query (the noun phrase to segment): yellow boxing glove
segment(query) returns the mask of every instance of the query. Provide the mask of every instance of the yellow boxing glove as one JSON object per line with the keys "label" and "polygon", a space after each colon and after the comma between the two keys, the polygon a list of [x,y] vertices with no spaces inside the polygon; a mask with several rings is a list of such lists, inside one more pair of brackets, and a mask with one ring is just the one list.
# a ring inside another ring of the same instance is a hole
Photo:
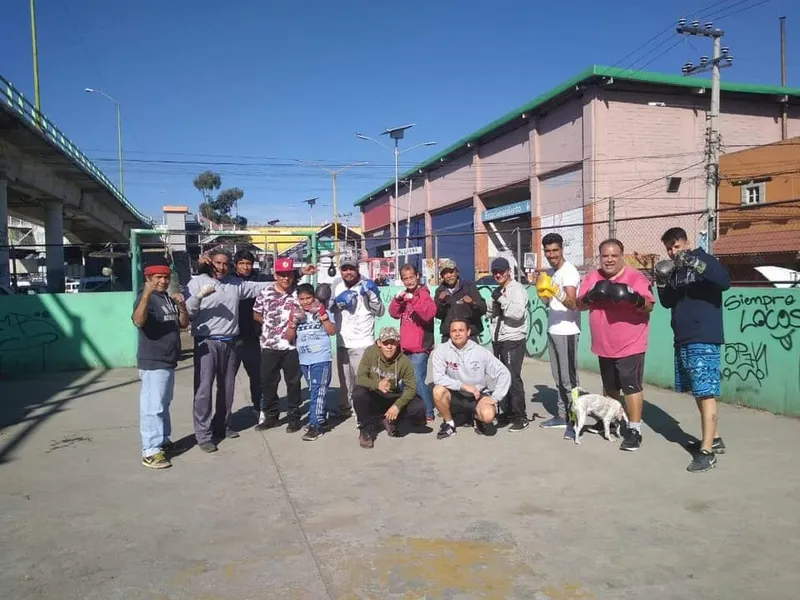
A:
{"label": "yellow boxing glove", "polygon": [[543,300],[547,300],[555,298],[562,302],[566,299],[566,294],[557,284],[553,283],[552,279],[546,272],[541,272],[537,279],[537,295]]}
{"label": "yellow boxing glove", "polygon": [[552,286],[552,278],[545,272],[541,272],[538,276],[536,282],[537,295],[543,300],[548,300],[553,297]]}

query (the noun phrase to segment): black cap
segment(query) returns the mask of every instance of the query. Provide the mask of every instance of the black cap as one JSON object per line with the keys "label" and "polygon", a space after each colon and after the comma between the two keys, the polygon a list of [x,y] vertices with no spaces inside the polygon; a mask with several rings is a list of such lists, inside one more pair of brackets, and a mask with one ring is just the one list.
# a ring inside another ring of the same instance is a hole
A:
{"label": "black cap", "polygon": [[507,259],[503,257],[498,257],[492,261],[490,270],[493,272],[496,271],[506,271],[510,270],[510,265]]}

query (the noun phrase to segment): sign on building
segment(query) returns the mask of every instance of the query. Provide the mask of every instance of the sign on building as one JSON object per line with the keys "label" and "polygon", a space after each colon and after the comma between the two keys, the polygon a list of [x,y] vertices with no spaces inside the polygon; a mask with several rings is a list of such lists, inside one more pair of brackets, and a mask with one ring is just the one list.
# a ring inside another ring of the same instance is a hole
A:
{"label": "sign on building", "polygon": [[398,256],[404,256],[422,254],[423,252],[422,247],[411,247],[407,248],[402,248],[398,250],[388,250],[384,251],[384,258],[390,258]]}

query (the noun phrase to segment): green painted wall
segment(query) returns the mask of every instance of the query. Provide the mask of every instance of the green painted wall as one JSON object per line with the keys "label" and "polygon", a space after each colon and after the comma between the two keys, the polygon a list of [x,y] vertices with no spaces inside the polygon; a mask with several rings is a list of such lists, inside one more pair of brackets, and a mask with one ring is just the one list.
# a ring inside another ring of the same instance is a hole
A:
{"label": "green painted wall", "polygon": [[[135,366],[136,332],[130,321],[134,296],[131,292],[37,295],[0,297],[0,375],[20,375],[46,372]],[[794,339],[800,326],[800,290],[752,289],[738,289],[727,292],[724,303],[726,342],[723,353],[723,400],[786,415],[800,416],[800,339]],[[648,350],[646,357],[645,379],[649,384],[670,388],[673,384],[673,346],[668,311],[657,306],[652,315]],[[528,356],[546,360],[546,310],[530,286]],[[583,369],[597,371],[597,358],[591,354],[587,318],[584,313],[578,365]],[[387,307],[398,288],[386,287],[380,290]],[[375,326],[398,325],[387,313]],[[481,286],[480,293],[489,300],[493,286]],[[480,343],[489,344],[488,319]]]}
{"label": "green painted wall", "polygon": [[115,368],[135,366],[136,346],[136,331],[130,320],[134,299],[133,292],[23,295],[0,297],[0,375],[26,375],[44,372]]}
{"label": "green painted wall", "polygon": [[[724,321],[726,340],[722,355],[722,399],[727,402],[765,410],[778,414],[800,416],[800,337],[794,339],[800,326],[800,290],[756,289],[737,288],[726,293],[724,301]],[[666,388],[673,388],[673,336],[670,324],[670,312],[658,305],[652,313],[648,347],[645,365],[645,379],[647,383]],[[527,346],[529,355],[547,361],[546,342],[546,312],[533,287],[528,287],[530,328]],[[598,372],[598,358],[591,353],[588,314],[584,312],[578,360],[580,369]],[[398,321],[389,317],[388,312],[377,323],[377,328],[387,325],[398,326]],[[380,288],[387,307],[397,288]],[[483,286],[479,289],[484,298],[490,299],[493,286]],[[489,344],[488,321],[484,318],[486,329],[480,343]],[[435,325],[438,334],[438,320]]]}

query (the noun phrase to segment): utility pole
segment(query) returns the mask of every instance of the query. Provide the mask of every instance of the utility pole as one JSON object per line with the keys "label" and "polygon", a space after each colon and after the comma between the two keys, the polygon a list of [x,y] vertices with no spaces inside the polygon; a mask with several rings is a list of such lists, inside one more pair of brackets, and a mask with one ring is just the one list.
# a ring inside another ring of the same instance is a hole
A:
{"label": "utility pole", "polygon": [[413,177],[408,180],[409,191],[408,194],[406,230],[405,243],[406,253],[405,260],[405,264],[408,264],[409,260],[408,252],[409,246],[410,227],[411,219],[411,199],[413,188]]}
{"label": "utility pole", "polygon": [[[780,43],[781,65],[781,86],[785,88],[787,84],[786,73],[786,34],[785,23],[786,17],[783,16],[779,18],[780,24]],[[788,96],[784,95],[782,99],[782,109],[781,130],[782,140],[788,139]]]}
{"label": "utility pole", "polygon": [[688,26],[686,19],[681,18],[676,29],[679,34],[712,38],[713,44],[713,53],[710,62],[707,56],[701,56],[699,66],[688,62],[680,69],[685,77],[710,70],[712,74],[710,107],[707,118],[708,122],[706,137],[706,153],[707,157],[706,176],[706,251],[710,253],[715,231],[719,169],[720,136],[719,131],[720,97],[720,69],[732,65],[733,58],[729,53],[729,48],[720,46],[724,33],[721,29],[715,28],[711,22],[706,23],[701,27],[697,19]]}
{"label": "utility pole", "polygon": [[609,197],[608,202],[609,202],[608,211],[608,235],[609,239],[615,239],[616,235],[615,210],[615,200],[613,197]]}

